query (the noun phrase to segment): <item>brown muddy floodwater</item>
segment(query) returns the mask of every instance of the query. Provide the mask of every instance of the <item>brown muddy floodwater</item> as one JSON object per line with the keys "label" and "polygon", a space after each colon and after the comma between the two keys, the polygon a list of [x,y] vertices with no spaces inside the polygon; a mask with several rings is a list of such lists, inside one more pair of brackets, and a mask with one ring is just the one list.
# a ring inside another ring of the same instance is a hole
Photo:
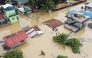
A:
{"label": "brown muddy floodwater", "polygon": [[[30,17],[33,16],[32,18],[30,18],[24,15],[20,14],[19,15],[19,22],[11,25],[0,28],[0,40],[2,40],[2,36],[3,37],[10,34],[18,31],[22,29],[23,26],[28,25],[31,27],[31,26],[38,25],[40,29],[44,32],[44,34],[38,37],[32,38],[28,38],[24,44],[20,45],[13,49],[21,49],[23,52],[24,58],[53,58],[57,56],[58,55],[64,55],[69,57],[70,58],[92,58],[92,46],[89,46],[92,44],[91,40],[92,42],[92,30],[87,27],[87,26],[83,28],[78,32],[76,33],[72,36],[71,37],[83,38],[84,39],[83,46],[81,49],[81,54],[73,54],[70,47],[66,47],[66,49],[63,48],[63,46],[54,42],[53,43],[52,37],[56,35],[56,32],[52,31],[52,29],[46,25],[41,24],[46,21],[54,18],[58,19],[64,23],[65,19],[66,21],[65,14],[66,12],[70,10],[68,9],[75,10],[80,10],[80,7],[84,5],[83,3],[81,4],[80,4],[76,6],[72,6],[71,8],[67,8],[54,12],[52,12],[52,15],[50,15],[46,12],[40,11],[40,12],[28,14]],[[58,27],[57,28],[59,33],[65,33],[69,34],[71,31],[63,27],[63,25],[62,25]],[[45,53],[45,56],[39,56],[41,52],[42,49]],[[0,44],[0,52],[4,53],[2,52],[4,52]],[[36,18],[38,17],[39,21],[38,23],[36,19]],[[88,22],[90,22],[89,20]]]}

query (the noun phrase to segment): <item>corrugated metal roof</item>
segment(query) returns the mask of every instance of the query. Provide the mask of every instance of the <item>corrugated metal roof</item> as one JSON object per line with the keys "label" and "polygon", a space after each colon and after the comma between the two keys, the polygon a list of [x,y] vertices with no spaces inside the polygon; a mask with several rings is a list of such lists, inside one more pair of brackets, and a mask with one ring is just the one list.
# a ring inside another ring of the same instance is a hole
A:
{"label": "corrugated metal roof", "polygon": [[24,31],[19,31],[19,32],[6,36],[3,38],[7,46],[10,47],[22,41],[23,40],[27,39],[28,37],[25,33]]}
{"label": "corrugated metal roof", "polygon": [[63,24],[60,20],[55,19],[51,19],[51,20],[44,22],[52,28],[55,28]]}

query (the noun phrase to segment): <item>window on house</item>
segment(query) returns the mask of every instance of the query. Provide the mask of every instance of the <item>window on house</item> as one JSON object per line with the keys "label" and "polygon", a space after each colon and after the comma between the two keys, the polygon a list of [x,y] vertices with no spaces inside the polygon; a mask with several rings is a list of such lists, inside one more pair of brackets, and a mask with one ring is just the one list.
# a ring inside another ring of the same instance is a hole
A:
{"label": "window on house", "polygon": [[23,42],[24,42],[24,40],[20,41]]}

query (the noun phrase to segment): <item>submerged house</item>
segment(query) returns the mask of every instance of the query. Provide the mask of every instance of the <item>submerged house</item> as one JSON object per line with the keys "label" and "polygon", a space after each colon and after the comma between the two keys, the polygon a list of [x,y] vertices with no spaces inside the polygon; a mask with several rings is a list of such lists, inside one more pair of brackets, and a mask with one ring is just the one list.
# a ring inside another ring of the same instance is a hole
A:
{"label": "submerged house", "polygon": [[67,19],[65,22],[64,27],[71,30],[71,31],[76,32],[86,25],[86,23],[89,18],[83,14],[78,12],[70,14],[68,14],[66,15]]}
{"label": "submerged house", "polygon": [[17,14],[13,5],[9,4],[4,4],[6,5],[2,5],[3,11],[6,17],[10,22],[12,24],[18,22],[18,18]]}
{"label": "submerged house", "polygon": [[2,46],[4,50],[8,50],[12,49],[17,46],[25,42],[26,42],[26,40],[28,37],[22,29],[21,31],[19,31],[13,34],[3,37],[3,41],[4,41],[2,44]]}

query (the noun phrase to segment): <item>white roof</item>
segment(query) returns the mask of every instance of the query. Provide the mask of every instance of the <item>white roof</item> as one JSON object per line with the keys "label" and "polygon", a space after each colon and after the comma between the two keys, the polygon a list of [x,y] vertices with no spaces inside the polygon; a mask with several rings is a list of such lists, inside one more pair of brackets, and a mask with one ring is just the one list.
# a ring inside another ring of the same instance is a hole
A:
{"label": "white roof", "polygon": [[26,32],[27,35],[32,38],[33,37],[37,35],[38,34],[37,31],[36,31],[32,28]]}
{"label": "white roof", "polygon": [[84,6],[92,7],[92,3],[90,3]]}
{"label": "white roof", "polygon": [[3,8],[6,8],[10,6],[14,6],[10,4],[5,4],[7,5],[2,5]]}
{"label": "white roof", "polygon": [[32,38],[37,35],[44,34],[44,32],[42,31],[36,31],[36,30],[32,28],[26,32],[27,35]]}

